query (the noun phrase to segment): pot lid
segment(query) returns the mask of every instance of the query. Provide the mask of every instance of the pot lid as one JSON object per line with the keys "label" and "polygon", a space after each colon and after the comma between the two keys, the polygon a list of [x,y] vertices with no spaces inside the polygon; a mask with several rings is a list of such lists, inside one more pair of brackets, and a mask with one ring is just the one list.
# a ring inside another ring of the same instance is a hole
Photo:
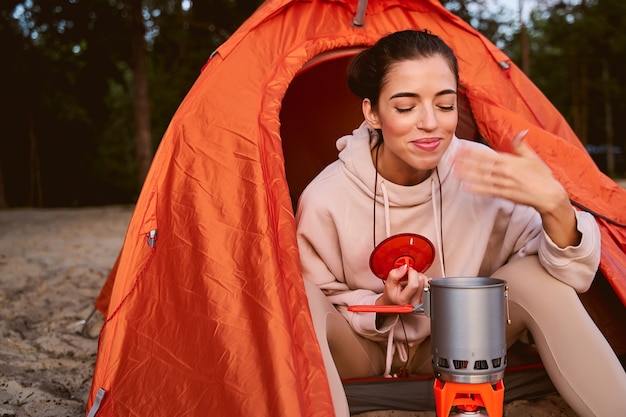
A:
{"label": "pot lid", "polygon": [[409,233],[404,233],[391,236],[384,240],[374,248],[371,254],[369,262],[372,272],[381,279],[386,280],[390,271],[405,264],[421,273],[425,272],[433,263],[435,255],[434,245],[425,237],[417,234]]}

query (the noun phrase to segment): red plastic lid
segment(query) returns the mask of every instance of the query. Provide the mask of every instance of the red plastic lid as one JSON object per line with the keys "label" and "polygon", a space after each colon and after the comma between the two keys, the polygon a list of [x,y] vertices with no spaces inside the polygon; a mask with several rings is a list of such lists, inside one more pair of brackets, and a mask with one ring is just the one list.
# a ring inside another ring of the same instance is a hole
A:
{"label": "red plastic lid", "polygon": [[435,255],[435,250],[433,244],[425,237],[417,234],[409,233],[404,233],[391,236],[383,241],[375,247],[370,257],[370,267],[373,273],[381,279],[386,280],[388,275],[391,270],[406,264],[421,273],[425,272],[433,263]]}

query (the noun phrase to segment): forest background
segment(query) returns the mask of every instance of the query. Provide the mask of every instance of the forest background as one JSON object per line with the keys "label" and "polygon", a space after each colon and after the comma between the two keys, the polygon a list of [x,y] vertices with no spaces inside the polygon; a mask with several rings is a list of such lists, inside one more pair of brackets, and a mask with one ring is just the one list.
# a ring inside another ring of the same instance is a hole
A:
{"label": "forest background", "polygon": [[[260,4],[259,0],[4,0],[0,4],[0,50],[3,56],[0,76],[0,207],[49,207],[135,203],[155,150],[176,109],[193,84],[211,53],[233,33]],[[506,9],[489,0],[440,0],[444,6],[476,28],[505,52],[530,78],[564,116],[603,172],[614,178],[626,177],[626,135],[620,125],[626,114],[626,72],[622,62],[626,47],[626,4],[623,0],[526,0],[519,0],[519,10]]]}

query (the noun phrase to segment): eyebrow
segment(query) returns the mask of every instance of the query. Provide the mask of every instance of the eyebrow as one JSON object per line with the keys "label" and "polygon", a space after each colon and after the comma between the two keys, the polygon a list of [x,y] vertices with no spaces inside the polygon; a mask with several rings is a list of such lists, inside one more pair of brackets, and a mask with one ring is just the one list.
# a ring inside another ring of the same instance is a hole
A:
{"label": "eyebrow", "polygon": [[[391,96],[390,99],[407,97],[414,98],[419,97],[419,94],[408,92],[400,92]],[[439,92],[434,95],[437,96],[441,96],[451,94],[457,95],[457,91],[456,91],[452,89],[447,89]]]}

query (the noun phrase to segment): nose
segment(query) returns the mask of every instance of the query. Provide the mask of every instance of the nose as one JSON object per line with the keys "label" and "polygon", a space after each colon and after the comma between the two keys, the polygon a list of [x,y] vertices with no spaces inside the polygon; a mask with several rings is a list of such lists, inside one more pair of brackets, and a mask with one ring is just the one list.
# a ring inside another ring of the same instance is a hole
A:
{"label": "nose", "polygon": [[418,128],[422,130],[429,131],[434,130],[438,126],[438,122],[436,116],[435,109],[431,106],[424,106],[420,115],[417,125]]}

